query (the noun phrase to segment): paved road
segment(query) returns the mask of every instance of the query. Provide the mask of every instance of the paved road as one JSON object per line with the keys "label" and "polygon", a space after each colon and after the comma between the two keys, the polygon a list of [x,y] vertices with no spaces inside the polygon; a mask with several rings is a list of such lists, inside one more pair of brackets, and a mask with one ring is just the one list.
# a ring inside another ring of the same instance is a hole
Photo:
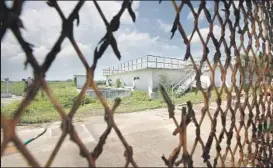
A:
{"label": "paved road", "polygon": [[[134,157],[139,166],[165,166],[161,158],[163,153],[167,158],[178,143],[178,136],[173,136],[172,133],[175,127],[173,121],[169,119],[166,109],[148,110],[147,111],[115,115],[115,121],[129,144],[133,146],[134,152]],[[59,128],[59,123],[54,123],[49,128],[45,135],[28,145],[28,148],[36,158],[40,164],[45,165],[46,161],[51,153],[60,136],[61,132]],[[91,151],[97,143],[100,136],[106,127],[102,116],[98,116],[89,118],[84,122],[74,124],[76,129],[87,148]],[[125,160],[123,155],[124,149],[123,145],[113,131],[112,131],[106,142],[103,152],[97,161],[97,166],[124,166]],[[69,140],[68,136],[55,159],[52,166],[88,166],[87,161],[79,156],[79,150],[77,146]],[[20,154],[16,153],[11,155],[6,155],[1,158],[1,166],[11,166],[20,167],[27,165]],[[32,128],[18,127],[18,134],[22,140],[25,140],[36,135],[42,131],[42,128]],[[208,116],[205,116],[201,129],[201,135],[205,143],[209,134],[211,124]],[[202,152],[201,145],[197,145],[193,156],[194,166],[203,166]],[[195,132],[196,128],[192,123],[188,127],[188,150],[191,151],[195,138]],[[203,105],[195,105],[194,108],[196,111],[196,118],[198,119],[202,118],[199,112],[202,106]],[[176,114],[179,121],[181,112],[177,111]],[[218,133],[220,129],[217,128]]]}

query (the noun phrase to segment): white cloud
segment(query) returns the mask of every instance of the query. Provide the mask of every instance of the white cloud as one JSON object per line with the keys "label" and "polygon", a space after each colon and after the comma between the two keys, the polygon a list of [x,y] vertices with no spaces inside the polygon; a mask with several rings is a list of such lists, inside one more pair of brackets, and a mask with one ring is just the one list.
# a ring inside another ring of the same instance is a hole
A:
{"label": "white cloud", "polygon": [[[39,63],[43,62],[47,53],[49,52],[59,36],[62,27],[61,20],[55,9],[47,6],[45,2],[41,2],[27,1],[25,7],[22,13],[21,18],[26,29],[21,31],[25,40],[35,46],[33,52]],[[92,1],[87,1],[80,11],[80,23],[79,27],[74,26],[74,35],[78,45],[89,63],[91,64],[93,59],[93,51],[97,43],[104,35],[106,31],[105,26],[96,9]],[[14,38],[12,33],[9,30],[1,42],[1,67],[1,75],[8,76],[12,78],[22,78],[17,75],[19,71],[22,72],[23,68],[23,63],[25,59],[25,55],[22,50],[16,39]],[[57,56],[56,60],[51,67],[48,73],[54,75],[57,73],[61,73],[72,76],[75,71],[83,71],[82,65],[73,48],[69,41],[66,40],[61,44],[62,50]],[[110,22],[112,18],[119,10],[122,3],[117,1],[105,2],[100,1],[99,4],[108,21]],[[59,4],[66,17],[71,13],[77,2],[73,1],[69,2],[60,1]],[[121,28],[122,28],[128,25],[133,25],[133,21],[127,11],[125,11],[121,18]],[[70,64],[71,74],[62,71],[60,65]],[[138,10],[139,2],[134,2],[132,7],[138,17]],[[6,65],[11,63],[15,65],[12,69]],[[59,61],[59,65],[56,65]]]}
{"label": "white cloud", "polygon": [[[206,17],[204,12],[202,11],[204,10],[202,10],[198,18],[199,21],[203,21]],[[187,14],[187,20],[193,20],[194,18],[193,14],[190,9],[188,16]],[[197,13],[199,8],[200,7],[195,7],[197,8],[194,8],[195,13]]]}
{"label": "white cloud", "polygon": [[169,24],[165,23],[159,19],[157,19],[157,23],[160,29],[161,29],[165,32],[167,33],[171,31],[172,25],[173,24]]}
{"label": "white cloud", "polygon": [[[47,6],[45,2],[41,2],[27,1],[21,17],[26,30],[22,30],[23,37],[26,41],[35,45],[33,52],[39,63],[43,62],[47,53],[49,52],[59,36],[62,27],[60,18],[55,10]],[[122,61],[149,54],[177,57],[181,57],[182,55],[183,50],[177,46],[168,44],[161,41],[159,37],[153,37],[148,33],[138,31],[135,26],[130,16],[126,10],[121,19],[120,29],[115,34],[122,57]],[[80,23],[79,27],[74,26],[74,37],[79,47],[89,64],[91,64],[93,60],[93,52],[99,40],[104,36],[106,29],[103,22],[94,6],[92,1],[86,1],[80,12]],[[30,66],[25,72],[23,69],[23,64],[25,60],[25,55],[11,32],[7,32],[5,37],[1,42],[1,76],[9,77],[13,80],[18,80],[32,74]],[[57,55],[56,59],[51,66],[47,74],[47,79],[66,79],[71,78],[75,74],[84,74],[85,72],[84,68],[74,49],[67,38],[61,45],[61,52]],[[102,73],[101,69],[108,66],[119,63],[113,52],[111,47],[108,48],[103,56],[99,61],[96,72],[95,78],[102,78]],[[119,11],[121,2],[117,1],[111,1],[107,2],[99,1],[99,4],[108,21]],[[62,1],[58,3],[67,17],[77,2],[66,2]],[[138,14],[139,1],[133,2],[133,10]]]}
{"label": "white cloud", "polygon": [[239,1],[233,1],[235,5],[236,8],[240,7],[239,6]]}
{"label": "white cloud", "polygon": [[[214,25],[213,28],[213,33],[215,37],[215,38],[219,39],[221,35],[221,27],[217,26],[219,25]],[[209,33],[209,27],[205,28],[203,28],[199,29],[201,35],[203,39],[203,40],[207,40],[206,39]],[[197,43],[201,42],[199,35],[197,31],[196,30],[192,38],[191,42],[193,43]],[[226,31],[227,33],[224,35],[228,37],[230,33]],[[188,37],[189,40],[191,36],[191,35],[190,33],[187,37]]]}

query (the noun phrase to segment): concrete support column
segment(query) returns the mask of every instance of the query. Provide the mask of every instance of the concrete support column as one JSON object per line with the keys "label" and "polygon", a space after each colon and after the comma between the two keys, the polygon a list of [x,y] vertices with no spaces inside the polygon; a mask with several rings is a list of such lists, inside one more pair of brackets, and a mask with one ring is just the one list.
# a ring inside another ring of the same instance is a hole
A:
{"label": "concrete support column", "polygon": [[150,100],[152,98],[153,88],[153,75],[151,70],[150,74],[150,78],[148,80],[148,84],[149,82],[148,87],[148,93]]}
{"label": "concrete support column", "polygon": [[106,78],[106,86],[109,86],[109,79],[107,75]]}
{"label": "concrete support column", "polygon": [[152,97],[152,91],[153,93],[152,88],[151,84],[149,84],[148,89],[148,93],[150,100]]}
{"label": "concrete support column", "polygon": [[135,88],[135,80],[133,78],[133,91]]}

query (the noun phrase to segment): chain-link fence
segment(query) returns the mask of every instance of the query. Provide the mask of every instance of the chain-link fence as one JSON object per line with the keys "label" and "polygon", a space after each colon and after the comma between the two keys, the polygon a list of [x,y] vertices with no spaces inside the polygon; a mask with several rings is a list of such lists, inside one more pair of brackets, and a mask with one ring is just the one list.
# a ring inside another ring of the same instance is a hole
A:
{"label": "chain-link fence", "polygon": [[[193,167],[195,162],[194,158],[196,145],[201,145],[203,153],[203,158],[208,167],[217,166],[245,166],[249,164],[264,167],[272,167],[273,159],[272,153],[273,141],[272,132],[273,116],[273,89],[269,82],[272,80],[272,49],[273,39],[272,27],[273,5],[272,1],[239,1],[238,5],[233,1],[214,1],[214,10],[208,10],[206,1],[202,0],[197,11],[193,8],[191,0],[171,1],[177,14],[171,31],[173,36],[176,31],[180,32],[186,47],[185,59],[190,59],[196,72],[196,88],[203,93],[204,103],[201,117],[197,118],[189,100],[187,107],[182,107],[182,117],[180,125],[174,115],[174,105],[162,87],[161,91],[168,106],[169,117],[173,119],[176,127],[173,135],[179,135],[179,143],[168,159],[161,156],[167,167],[183,164],[189,167]],[[26,108],[35,97],[39,89],[43,89],[62,118],[62,134],[51,155],[46,163],[46,167],[51,165],[66,136],[69,135],[71,140],[78,145],[82,157],[86,158],[90,166],[95,167],[97,159],[103,151],[103,147],[110,132],[114,129],[125,149],[124,154],[127,168],[130,163],[137,168],[133,155],[133,147],[129,145],[113,118],[114,112],[120,103],[121,99],[116,99],[114,106],[110,108],[100,93],[93,79],[97,63],[102,56],[107,47],[111,47],[119,60],[121,57],[116,40],[112,33],[119,29],[120,19],[124,12],[128,11],[134,22],[137,18],[131,7],[133,2],[129,0],[124,0],[119,11],[109,23],[104,16],[103,11],[95,0],[93,2],[108,31],[99,42],[94,52],[94,60],[90,67],[74,39],[73,32],[73,24],[75,20],[79,23],[79,11],[86,1],[79,1],[69,16],[65,17],[57,2],[53,0],[47,1],[48,5],[57,11],[62,20],[62,31],[52,49],[46,56],[44,63],[40,66],[33,53],[32,46],[21,35],[22,22],[20,18],[24,1],[15,1],[10,9],[1,1],[1,29],[0,33],[1,41],[7,29],[11,30],[26,54],[25,64],[34,67],[34,80],[27,92],[26,96],[22,101],[15,113],[13,119],[8,119],[1,113],[1,127],[4,133],[4,137],[1,147],[1,157],[9,142],[13,142],[31,166],[40,166],[33,155],[31,155],[15,132],[15,128]],[[45,80],[46,73],[61,49],[61,45],[65,38],[68,38],[86,70],[87,79],[73,106],[67,115],[52,92]],[[92,87],[105,110],[105,120],[107,127],[95,148],[90,152],[79,137],[72,124],[72,120],[88,88]],[[194,27],[191,35],[187,37],[180,19],[180,11],[187,6],[194,17]],[[196,33],[199,37],[202,45],[203,54],[201,60],[195,60],[191,52],[191,40]],[[202,66],[208,66],[211,74],[209,89],[203,89],[200,80]],[[209,34],[202,35],[198,26],[198,21],[201,13],[204,13],[209,26]],[[192,144],[187,141],[187,127],[192,124],[196,129],[195,140]],[[222,87],[216,88],[214,83],[215,71],[217,67],[221,70]],[[225,83],[225,75],[228,68],[232,69],[232,85],[228,88]],[[204,138],[203,134],[208,132],[203,119],[208,115],[211,128],[208,138]],[[221,28],[221,36],[217,39],[213,26],[217,20]],[[210,92],[216,92],[217,98],[215,102],[209,101]],[[214,49],[212,62],[208,57],[209,47]],[[239,72],[241,85],[237,86],[235,76]],[[231,57],[236,57],[236,64],[231,64]],[[216,110],[209,109],[212,103],[216,104]],[[223,94],[227,94],[227,100],[220,99]],[[229,37],[225,33],[226,29],[230,31]],[[181,159],[177,160],[180,153]],[[228,123],[227,117],[231,118]],[[219,60],[224,58],[225,62]],[[235,37],[239,37],[238,42]],[[247,79],[248,84],[244,84]],[[231,104],[232,100],[236,102]]]}
{"label": "chain-link fence", "polygon": [[[169,159],[162,157],[167,166],[172,167],[181,163],[190,167],[194,166],[193,156],[197,145],[201,145],[203,150],[203,156],[204,161],[208,167],[217,166],[248,166],[271,167],[273,163],[272,149],[273,147],[272,127],[273,121],[273,106],[272,74],[273,70],[272,61],[272,39],[272,15],[273,10],[272,1],[214,1],[214,11],[209,11],[206,5],[206,1],[201,1],[197,12],[194,8],[189,0],[184,0],[178,6],[176,1],[172,1],[175,10],[177,14],[172,29],[173,34],[178,30],[182,37],[187,48],[185,59],[190,59],[196,71],[196,85],[198,90],[202,92],[204,99],[204,104],[201,117],[197,119],[190,100],[187,104],[187,107],[182,107],[182,117],[180,126],[174,116],[174,106],[162,87],[163,97],[168,105],[169,115],[174,121],[177,128],[173,135],[180,133],[180,141],[178,147],[174,149]],[[194,16],[194,28],[190,37],[186,36],[183,26],[179,19],[181,10],[187,5]],[[191,41],[195,33],[200,39],[202,45],[203,53],[201,60],[196,60],[191,53]],[[202,86],[200,81],[201,69],[205,65],[209,66],[211,83],[206,91]],[[198,21],[202,11],[210,26],[209,33],[204,36],[198,27]],[[196,129],[196,137],[194,143],[187,145],[187,127],[192,124]],[[215,71],[218,66],[221,71],[222,86],[218,88],[214,84]],[[201,133],[206,131],[207,127],[203,121],[205,116],[209,116],[211,127],[208,138],[204,138]],[[211,92],[215,92],[217,96],[215,110],[211,110],[210,106],[213,104],[208,100]],[[215,22],[219,22],[221,29],[221,36],[217,39],[213,30]],[[230,88],[226,86],[226,73],[229,67],[232,71],[231,84]],[[214,51],[213,53],[213,61],[209,61],[209,49],[208,47],[211,40]],[[235,77],[238,72],[240,75],[240,86],[236,85],[236,79]],[[182,159],[175,161],[183,148]],[[227,28],[230,32],[230,39],[225,35]],[[236,58],[236,64],[231,64],[232,56]],[[227,100],[223,101],[221,96],[227,93]],[[224,62],[220,61],[220,58],[225,58]],[[236,40],[236,36],[239,36],[240,40]]]}

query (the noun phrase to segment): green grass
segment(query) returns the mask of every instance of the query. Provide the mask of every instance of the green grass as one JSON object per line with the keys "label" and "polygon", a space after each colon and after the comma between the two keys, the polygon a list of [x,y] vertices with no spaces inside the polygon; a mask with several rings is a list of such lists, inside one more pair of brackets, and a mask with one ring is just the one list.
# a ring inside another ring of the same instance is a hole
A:
{"label": "green grass", "polygon": [[[31,103],[26,109],[21,118],[21,123],[38,123],[55,121],[60,120],[60,116],[46,95],[42,96],[42,92],[40,90],[38,94],[35,98]],[[165,108],[166,104],[163,100],[160,93],[157,99],[149,100],[147,93],[142,91],[134,91],[130,97],[122,98],[121,105],[117,108],[116,113],[124,113],[133,112],[151,109],[161,108]],[[57,98],[59,102],[67,113],[71,109],[72,105],[78,94],[73,82],[48,82],[49,85],[54,94]],[[99,100],[92,99],[91,97],[86,96],[78,110],[75,117],[78,119],[85,118],[89,116],[93,116],[100,115],[104,114],[104,109]],[[203,96],[201,92],[189,92],[179,98],[171,98],[176,105],[185,103],[189,100],[193,103],[199,103],[203,101]],[[0,110],[8,117],[12,117],[20,102],[21,101],[16,101],[4,107]],[[115,100],[108,100],[107,102],[111,108]],[[211,100],[215,100],[216,96],[215,92],[212,92]],[[225,98],[225,93],[221,98]]]}
{"label": "green grass", "polygon": [[[41,91],[39,91],[39,92],[35,98],[31,103],[25,110],[21,118],[20,122],[23,123],[39,123],[44,122],[55,121],[60,119],[59,115],[54,106],[50,101],[45,93],[44,92],[44,96],[43,96]],[[49,85],[55,97],[57,97],[58,101],[61,105],[66,111],[72,107],[73,103],[76,98],[78,94],[77,90],[74,86],[73,82],[49,82]],[[21,101],[15,101],[4,107],[0,110],[9,118],[13,116],[20,102]],[[84,100],[82,101],[82,105],[94,102],[96,101],[91,98],[86,96]]]}
{"label": "green grass", "polygon": [[[150,109],[165,108],[167,107],[165,102],[164,101],[161,96],[161,94],[159,94],[158,98],[153,100],[149,100],[149,99],[146,92],[138,91],[133,91],[131,97],[122,98],[121,100],[122,100],[120,105],[117,109],[115,113],[124,113],[140,111],[146,110]],[[76,115],[76,116],[80,117],[88,115],[101,115],[104,113],[103,106],[97,101],[96,103],[88,104],[85,105],[81,107]],[[189,100],[194,104],[203,102],[204,98],[201,92],[194,93],[196,92],[188,92],[183,96],[179,98],[171,98],[174,104],[178,105],[179,104],[183,104],[187,102]],[[114,101],[112,100],[108,100],[107,102],[110,107],[112,107]],[[215,100],[217,96],[216,95],[215,93],[212,93],[212,97],[211,100]],[[226,96],[224,93],[222,97],[224,100]]]}

